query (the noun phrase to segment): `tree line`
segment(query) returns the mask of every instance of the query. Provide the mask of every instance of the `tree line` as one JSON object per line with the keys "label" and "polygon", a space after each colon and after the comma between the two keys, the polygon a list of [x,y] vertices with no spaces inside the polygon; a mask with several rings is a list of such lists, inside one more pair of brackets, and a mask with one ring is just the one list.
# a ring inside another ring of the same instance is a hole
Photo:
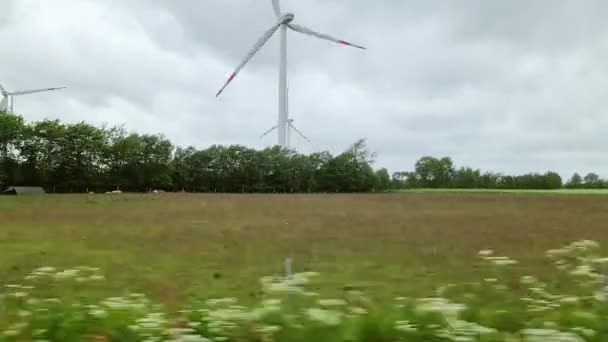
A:
{"label": "tree line", "polygon": [[9,185],[41,186],[50,192],[76,192],[121,190],[138,192],[154,190],[204,192],[366,192],[387,190],[391,185],[390,175],[386,169],[374,170],[372,166],[374,155],[367,149],[365,140],[358,140],[344,152],[334,156],[328,152],[313,153],[308,155],[277,146],[260,150],[238,145],[226,146],[214,145],[204,149],[176,147],[163,135],[129,133],[122,127],[96,127],[83,122],[67,124],[57,120],[46,120],[35,122],[27,122],[19,115],[0,113],[0,189]]}
{"label": "tree line", "polygon": [[482,172],[478,169],[474,169],[470,167],[456,167],[450,157],[435,158],[428,155],[417,160],[414,171],[394,173],[392,179],[392,187],[402,189],[431,188],[485,189],[558,189],[562,188],[579,189],[597,189],[608,188],[608,180],[600,178],[596,173],[590,173],[583,177],[576,173],[565,183],[557,172],[549,171],[542,173],[531,173],[520,175],[508,175],[492,172]]}
{"label": "tree line", "polygon": [[100,192],[114,190],[141,192],[155,190],[201,192],[367,192],[394,189],[440,188],[533,189],[586,188],[608,188],[608,181],[593,173],[582,176],[575,174],[566,182],[555,172],[508,175],[464,167],[457,168],[451,158],[422,157],[416,163],[413,171],[389,173],[385,168],[373,169],[375,154],[369,151],[363,138],[338,155],[327,152],[304,154],[277,146],[259,150],[237,145],[226,146],[214,145],[204,149],[174,146],[163,134],[145,134],[129,133],[122,126],[98,127],[83,122],[68,124],[55,119],[27,123],[20,115],[0,113],[0,190],[7,186],[41,186],[50,192]]}

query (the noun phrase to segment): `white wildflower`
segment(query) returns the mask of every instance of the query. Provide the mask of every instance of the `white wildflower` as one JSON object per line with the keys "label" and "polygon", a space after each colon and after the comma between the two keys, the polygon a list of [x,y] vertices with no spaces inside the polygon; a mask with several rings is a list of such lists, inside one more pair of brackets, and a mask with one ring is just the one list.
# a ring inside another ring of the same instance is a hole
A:
{"label": "white wildflower", "polygon": [[522,278],[521,276],[520,282],[523,284],[530,285],[534,284],[538,282],[536,278],[532,276],[523,276]]}
{"label": "white wildflower", "polygon": [[575,269],[570,272],[572,275],[577,276],[592,276],[594,272],[593,268],[589,265],[578,265]]}
{"label": "white wildflower", "polygon": [[15,298],[24,298],[28,296],[29,294],[26,292],[22,291],[19,291],[11,293],[8,295],[11,296]]}
{"label": "white wildflower", "polygon": [[58,280],[63,280],[72,278],[76,277],[79,273],[79,270],[75,269],[71,269],[73,270],[65,270],[61,272],[56,273],[54,277]]}
{"label": "white wildflower", "polygon": [[31,306],[35,306],[39,304],[40,302],[40,300],[35,298],[28,298],[26,302],[27,305]]}
{"label": "white wildflower", "polygon": [[341,320],[341,314],[338,312],[323,309],[319,308],[309,308],[306,312],[309,319],[331,326],[336,326],[340,324]]}
{"label": "white wildflower", "polygon": [[507,291],[508,289],[508,287],[506,285],[502,284],[498,284],[494,286],[494,289],[498,291]]}
{"label": "white wildflower", "polygon": [[41,336],[47,333],[47,330],[45,329],[36,329],[32,332],[33,336]]}
{"label": "white wildflower", "polygon": [[605,291],[597,291],[594,295],[594,299],[597,301],[601,302],[605,302],[607,300],[607,296]]}
{"label": "white wildflower", "polygon": [[319,300],[319,306],[330,307],[336,307],[345,306],[348,304],[345,300],[339,299],[323,299]]}
{"label": "white wildflower", "polygon": [[417,330],[416,326],[409,321],[405,320],[401,321],[397,321],[395,324],[395,328],[399,331],[406,332],[416,332]]}
{"label": "white wildflower", "polygon": [[3,332],[3,334],[4,336],[9,337],[13,337],[17,336],[20,332],[17,330],[13,329],[9,329]]}
{"label": "white wildflower", "polygon": [[422,298],[424,299],[419,299],[417,304],[416,309],[423,312],[435,312],[440,313],[446,317],[450,319],[456,319],[461,312],[466,309],[466,306],[462,304],[452,303],[448,300],[444,298]]}
{"label": "white wildflower", "polygon": [[105,310],[98,308],[94,309],[93,309],[88,313],[92,316],[99,319],[107,317],[107,313]]}
{"label": "white wildflower", "polygon": [[591,338],[595,336],[596,335],[596,331],[592,329],[581,327],[574,327],[576,328],[572,328],[572,331],[576,333],[578,333],[586,337]]}
{"label": "white wildflower", "polygon": [[365,309],[360,307],[350,307],[349,309],[352,314],[359,315],[365,315],[369,312]]}
{"label": "white wildflower", "polygon": [[503,258],[498,258],[493,260],[494,265],[499,266],[504,266],[513,265],[518,263],[517,261],[506,257],[501,257]]}
{"label": "white wildflower", "polygon": [[277,306],[281,305],[281,300],[279,299],[267,299],[262,302],[263,307],[264,306]]}
{"label": "white wildflower", "polygon": [[564,297],[560,299],[560,302],[563,304],[577,304],[579,303],[579,299],[578,297],[570,296],[568,297]]}
{"label": "white wildflower", "polygon": [[237,303],[237,299],[235,298],[220,298],[218,299],[208,299],[206,302],[207,306],[214,307],[214,306],[227,305],[232,305]]}
{"label": "white wildflower", "polygon": [[8,327],[8,329],[3,332],[3,335],[7,337],[14,337],[20,334],[23,330],[25,328],[29,325],[28,324],[24,322],[20,322],[12,325]]}
{"label": "white wildflower", "polygon": [[276,333],[280,331],[281,329],[281,327],[280,326],[272,325],[267,325],[259,327],[258,327],[254,330],[257,330],[255,331],[261,334],[266,334],[271,335]]}
{"label": "white wildflower", "polygon": [[18,313],[17,313],[19,317],[23,318],[28,317],[32,315],[30,311],[22,310],[18,310]]}
{"label": "white wildflower", "polygon": [[603,265],[608,264],[608,258],[596,258],[598,259],[594,259],[593,262],[597,264]]}

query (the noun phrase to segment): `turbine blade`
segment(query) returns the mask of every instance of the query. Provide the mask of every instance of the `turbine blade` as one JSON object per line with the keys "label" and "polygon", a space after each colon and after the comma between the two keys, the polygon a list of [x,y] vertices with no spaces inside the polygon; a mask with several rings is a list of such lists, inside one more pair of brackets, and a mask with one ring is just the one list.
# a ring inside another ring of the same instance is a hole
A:
{"label": "turbine blade", "polygon": [[365,47],[332,37],[326,34],[316,32],[300,25],[294,24],[287,25],[293,30],[300,33],[312,36],[317,38],[326,40],[334,42],[340,44],[357,48],[362,49],[366,49]]}
{"label": "turbine blade", "polygon": [[276,13],[277,18],[279,18],[281,17],[280,0],[272,0],[272,4],[274,9],[275,15]]}
{"label": "turbine blade", "polygon": [[278,125],[273,126],[271,129],[270,129],[260,136],[260,138],[262,138],[267,135],[273,131],[277,128],[278,128]]}
{"label": "turbine blade", "polygon": [[280,26],[282,24],[278,23],[273,26],[263,34],[263,36],[258,40],[242,62],[238,65],[234,71],[230,76],[226,82],[218,92],[215,97],[217,97],[221,94],[230,82],[237,76],[240,71],[249,61],[260,49],[268,40]]}
{"label": "turbine blade", "polygon": [[42,92],[58,90],[66,88],[67,87],[57,87],[55,88],[48,88],[40,89],[28,90],[20,91],[8,92],[7,95],[15,96],[24,95]]}
{"label": "turbine blade", "polygon": [[297,128],[296,127],[296,126],[291,123],[289,123],[289,126],[293,129],[303,138],[309,142],[312,142]]}

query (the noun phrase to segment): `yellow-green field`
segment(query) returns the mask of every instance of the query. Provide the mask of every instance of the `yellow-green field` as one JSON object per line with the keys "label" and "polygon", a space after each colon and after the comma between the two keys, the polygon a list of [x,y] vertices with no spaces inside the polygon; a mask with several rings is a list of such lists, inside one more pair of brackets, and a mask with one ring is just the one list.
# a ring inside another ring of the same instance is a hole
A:
{"label": "yellow-green field", "polygon": [[563,195],[608,195],[608,189],[553,189],[541,190],[519,189],[484,189],[479,188],[475,189],[414,189],[400,190],[397,192],[408,193],[437,193],[441,194],[450,193],[497,193],[520,194],[526,194]]}
{"label": "yellow-green field", "polygon": [[3,284],[19,280],[31,270],[39,266],[72,267],[82,265],[100,267],[108,278],[100,290],[105,294],[141,291],[170,306],[183,304],[191,297],[232,296],[256,301],[259,277],[282,272],[284,259],[293,256],[294,271],[316,271],[322,274],[319,291],[329,295],[340,293],[346,287],[359,287],[380,300],[400,295],[425,295],[447,282],[471,280],[480,275],[477,251],[488,248],[521,261],[514,269],[523,274],[542,274],[549,262],[543,257],[546,250],[559,247],[576,240],[589,239],[605,242],[608,237],[608,196],[542,194],[528,195],[504,193],[396,193],[372,195],[201,195],[177,194],[139,195],[63,195],[0,197],[0,272]]}

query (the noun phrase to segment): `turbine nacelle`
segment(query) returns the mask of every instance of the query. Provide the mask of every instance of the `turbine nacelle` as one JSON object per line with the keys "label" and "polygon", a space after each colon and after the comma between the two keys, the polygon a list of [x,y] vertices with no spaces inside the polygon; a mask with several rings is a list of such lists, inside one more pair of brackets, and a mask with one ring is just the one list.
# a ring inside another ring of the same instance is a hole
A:
{"label": "turbine nacelle", "polygon": [[280,23],[285,25],[290,23],[294,20],[295,16],[295,15],[291,13],[287,13],[280,18]]}

